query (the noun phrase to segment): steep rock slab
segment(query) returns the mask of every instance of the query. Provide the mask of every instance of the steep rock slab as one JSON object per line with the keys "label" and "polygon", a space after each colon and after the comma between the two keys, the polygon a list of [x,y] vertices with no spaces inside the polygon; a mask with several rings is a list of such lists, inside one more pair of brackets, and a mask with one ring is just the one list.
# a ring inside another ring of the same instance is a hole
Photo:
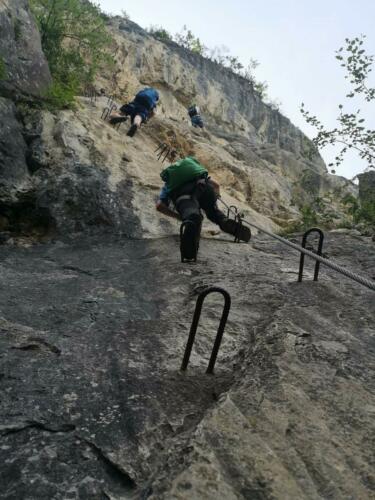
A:
{"label": "steep rock slab", "polygon": [[83,231],[96,232],[107,229],[130,236],[139,236],[139,226],[137,218],[131,211],[132,196],[132,182],[121,182],[115,193],[109,188],[108,183],[109,171],[104,167],[100,168],[95,165],[65,162],[63,169],[57,177],[50,175],[40,178],[36,190],[36,206],[46,211],[53,222],[55,231],[60,235],[67,235]]}
{"label": "steep rock slab", "polygon": [[[307,261],[305,283],[297,283],[298,255],[275,243],[257,237],[250,245],[202,239],[197,266],[180,266],[177,238],[145,241],[122,239],[84,238],[70,245],[60,243],[16,249],[1,247],[0,340],[0,385],[3,396],[0,402],[0,456],[2,460],[0,497],[46,497],[135,498],[182,499],[247,498],[269,499],[371,498],[375,482],[372,467],[374,424],[374,331],[373,292],[322,268],[319,283],[310,282],[312,268]],[[225,287],[232,295],[232,306],[214,376],[204,375],[222,307],[221,297],[211,296],[205,304],[189,367],[183,375],[179,369],[198,292],[213,284]],[[334,233],[327,238],[326,251],[342,263],[368,276],[374,264],[374,249],[369,237],[355,239],[359,257],[352,258],[353,237]]]}
{"label": "steep rock slab", "polygon": [[26,162],[26,151],[27,147],[22,134],[22,127],[16,118],[16,109],[12,101],[0,97],[0,115],[2,119],[2,124],[0,130],[0,198],[2,202],[10,202],[17,197],[16,192],[26,187],[28,176],[28,170]]}
{"label": "steep rock slab", "polygon": [[[40,130],[37,139],[30,141],[28,163],[32,168],[36,195],[36,206],[48,212],[59,234],[70,234],[75,231],[90,230],[97,228],[110,228],[114,231],[133,236],[153,237],[178,232],[179,225],[176,221],[162,217],[155,209],[155,203],[162,184],[160,172],[164,166],[157,160],[155,150],[166,133],[172,131],[172,124],[168,119],[158,117],[141,129],[133,139],[126,137],[126,124],[117,130],[101,119],[102,111],[106,105],[108,98],[100,97],[93,106],[86,98],[79,98],[80,111],[63,111],[53,114],[46,112],[41,114],[39,122],[33,125],[27,124],[27,130],[34,128]],[[219,145],[202,138],[196,138],[184,124],[178,124],[173,127],[173,132],[184,140],[190,153],[196,154],[209,168],[210,174],[222,183],[225,202],[238,204],[243,211],[253,219],[269,229],[278,228],[269,219],[248,206],[252,196],[248,196],[251,172],[242,167]],[[205,227],[215,230],[213,225]]]}
{"label": "steep rock slab", "polygon": [[[186,109],[193,101],[204,108],[206,120],[211,131],[225,134],[234,133],[248,138],[255,143],[263,142],[277,145],[282,149],[301,155],[305,154],[308,149],[310,142],[307,137],[284,116],[264,103],[246,79],[211,61],[183,48],[172,42],[160,42],[134,23],[114,20],[113,25],[118,47],[116,58],[120,69],[113,75],[120,88],[126,85],[126,90],[131,97],[139,84],[149,84],[168,91],[165,101],[165,113],[188,121]],[[314,155],[313,166],[317,171],[326,172],[324,163],[319,155]]]}
{"label": "steep rock slab", "polygon": [[[164,273],[166,258],[171,247],[166,243],[161,258],[157,242],[91,239],[79,240],[72,246],[62,244],[37,246],[29,249],[0,249],[4,264],[0,271],[10,295],[1,298],[0,341],[0,384],[3,395],[0,404],[0,433],[2,460],[0,497],[63,498],[69,497],[101,499],[106,495],[116,498],[126,498],[146,483],[165,448],[165,439],[193,427],[212,403],[217,380],[202,381],[197,378],[181,378],[177,370],[184,337],[177,338],[173,329],[176,316],[172,312],[181,306],[181,298],[188,295],[188,284],[178,260],[172,261],[168,272]],[[228,387],[228,376],[219,377],[221,387]],[[16,293],[19,300],[10,300]],[[22,291],[18,293],[22,281]]]}
{"label": "steep rock slab", "polygon": [[[322,267],[319,283],[313,283],[309,264],[304,283],[296,283],[297,266],[296,257],[278,243],[258,239],[252,244],[258,253],[249,252],[248,267],[238,274],[241,263],[237,261],[231,276],[225,275],[225,287],[235,292],[235,302],[240,311],[250,310],[253,316],[248,329],[250,335],[239,353],[232,387],[207,414],[183,446],[177,437],[171,446],[170,469],[164,470],[162,465],[156,474],[151,499],[203,499],[228,498],[235,499],[269,499],[374,498],[375,488],[373,438],[375,434],[374,417],[375,343],[374,293]],[[326,249],[331,257],[369,277],[373,271],[375,259],[371,238],[349,238],[344,235],[328,235]],[[210,282],[209,269],[197,278],[198,282]],[[221,281],[225,272],[225,258],[220,263]],[[355,244],[359,258],[353,260],[352,249]],[[192,353],[200,361],[200,345]]]}
{"label": "steep rock slab", "polygon": [[[232,169],[233,176],[247,176],[251,187],[251,206],[279,224],[288,224],[289,219],[296,219],[301,206],[320,200],[325,211],[344,213],[339,201],[348,193],[357,194],[357,188],[346,179],[329,175],[320,155],[316,153],[310,158],[312,143],[304,134],[279,112],[264,103],[246,80],[213,62],[178,46],[172,42],[161,42],[150,35],[133,22],[115,19],[110,21],[111,30],[116,42],[115,57],[117,69],[98,80],[98,86],[119,97],[119,103],[127,101],[144,85],[153,85],[161,92],[161,102],[158,113],[167,132],[165,139],[170,141],[174,133],[187,139],[194,143],[194,154],[211,169],[223,171],[223,177],[229,179],[228,170]],[[200,104],[205,118],[206,128],[203,132],[192,129],[186,109],[193,102]],[[250,203],[248,193],[241,187],[240,196]],[[184,154],[189,152],[182,148]]]}
{"label": "steep rock slab", "polygon": [[[351,182],[327,182],[322,192],[323,174],[308,169],[301,172],[301,164],[294,154],[270,144],[251,146],[247,139],[239,135],[233,136],[231,142],[221,139],[210,133],[199,134],[184,122],[176,122],[163,114],[154,118],[138,132],[133,139],[126,137],[127,123],[116,130],[100,118],[107,103],[107,97],[100,97],[92,104],[88,98],[79,98],[79,110],[54,113],[43,112],[37,121],[26,120],[26,128],[29,139],[28,165],[32,173],[37,193],[37,206],[50,212],[59,233],[64,234],[77,230],[93,229],[96,223],[130,235],[156,236],[179,231],[176,222],[161,216],[155,210],[155,202],[162,183],[160,173],[163,167],[155,152],[159,144],[171,137],[180,145],[182,155],[192,154],[208,168],[210,175],[221,184],[224,201],[230,205],[236,205],[247,216],[264,227],[273,230],[299,216],[296,200],[308,203],[312,198],[325,195],[330,205],[338,206],[333,187],[352,193]],[[130,212],[136,215],[139,225],[135,225]],[[33,139],[33,130],[38,132]],[[218,230],[211,225],[210,230]]]}
{"label": "steep rock slab", "polygon": [[40,35],[29,9],[27,0],[3,0],[0,4],[0,56],[5,63],[7,76],[4,80],[0,80],[0,94],[12,97],[23,96],[40,96],[52,82],[47,62],[41,48]]}
{"label": "steep rock slab", "polygon": [[[0,231],[5,231],[0,237],[2,241],[8,238],[7,232],[28,232],[38,226],[48,225],[48,214],[36,207],[34,187],[30,174],[35,166],[29,163],[29,154],[27,141],[39,132],[34,129],[25,134],[24,125],[19,121],[14,104],[0,96]],[[0,59],[4,66],[6,75],[0,81],[0,95],[15,101],[19,99],[30,99],[41,96],[51,82],[49,68],[41,48],[40,36],[33,18],[30,12],[27,0],[1,0],[0,5]]]}
{"label": "steep rock slab", "polygon": [[[33,212],[42,214],[43,224],[63,234],[103,227],[131,235],[157,235],[178,230],[175,224],[155,212],[154,203],[160,184],[159,173],[162,167],[156,160],[155,149],[160,141],[176,139],[181,147],[181,154],[194,154],[221,183],[226,201],[237,206],[254,220],[272,230],[299,218],[299,207],[323,198],[332,212],[340,211],[340,197],[354,190],[349,183],[329,177],[319,155],[312,162],[305,156],[309,140],[284,117],[263,103],[245,80],[218,66],[173,44],[162,44],[132,22],[120,24],[115,19],[111,23],[117,46],[115,73],[97,82],[110,93],[114,89],[126,101],[144,84],[156,85],[162,94],[161,113],[142,129],[132,141],[125,138],[125,124],[117,131],[99,119],[107,101],[101,97],[93,103],[83,97],[79,101],[80,110],[59,112],[54,115],[44,112],[39,120],[30,120],[24,116],[26,128],[23,132],[28,145],[26,160],[33,181],[24,195],[33,203]],[[208,129],[201,132],[192,129],[186,117],[186,107],[191,100],[202,99],[207,117]],[[135,227],[131,212],[135,212],[140,223]],[[22,4],[12,3],[14,10]]]}
{"label": "steep rock slab", "polygon": [[49,208],[45,209],[36,203],[36,185],[31,166],[36,164],[30,162],[30,151],[27,141],[33,136],[39,137],[35,128],[29,135],[24,129],[24,125],[17,120],[17,111],[14,103],[10,100],[0,97],[0,116],[3,121],[0,130],[0,223],[1,241],[5,240],[13,233],[20,234],[37,232],[45,233],[52,224],[49,215]]}

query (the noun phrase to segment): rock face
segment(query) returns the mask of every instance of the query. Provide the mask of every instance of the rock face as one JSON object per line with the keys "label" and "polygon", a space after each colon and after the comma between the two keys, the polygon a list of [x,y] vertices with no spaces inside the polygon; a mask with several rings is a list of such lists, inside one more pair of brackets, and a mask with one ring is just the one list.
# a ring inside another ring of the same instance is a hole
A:
{"label": "rock face", "polygon": [[[38,93],[49,78],[42,70],[39,82],[32,81],[32,64],[19,71],[16,60],[0,104],[0,243],[0,283],[0,498],[57,499],[260,499],[375,499],[374,452],[374,293],[323,268],[318,282],[313,282],[311,263],[307,262],[305,281],[297,284],[298,256],[285,247],[256,235],[249,244],[234,244],[205,222],[197,265],[180,265],[176,221],[158,216],[153,205],[160,188],[161,164],[154,155],[160,142],[168,142],[184,154],[194,154],[221,184],[224,200],[267,229],[276,230],[298,216],[301,205],[319,200],[340,217],[342,195],[357,192],[350,182],[327,174],[320,156],[308,160],[309,141],[284,117],[263,104],[243,80],[174,45],[160,43],[132,23],[112,19],[110,26],[115,38],[116,74],[102,76],[96,83],[121,104],[145,84],[158,87],[163,98],[159,113],[131,139],[125,136],[127,124],[115,130],[100,118],[108,103],[107,97],[77,99],[77,109],[58,112],[27,110],[15,106],[16,93]],[[222,307],[221,297],[213,294],[206,300],[188,371],[179,371],[197,295],[210,285],[222,286],[232,295],[232,307],[213,376],[205,373]],[[343,265],[373,279],[375,252],[371,239],[342,229],[327,235],[324,252]],[[2,1],[0,13],[6,44],[19,30],[11,22],[14,11],[26,16],[26,3]],[[193,100],[202,106],[207,129],[196,131],[187,121],[186,108]],[[32,56],[39,42],[25,42]],[[18,52],[12,41],[9,58]]]}
{"label": "rock face", "polygon": [[2,120],[2,125],[0,131],[0,198],[2,203],[9,204],[16,202],[21,192],[29,190],[28,181],[28,170],[26,162],[26,153],[27,147],[22,134],[23,130],[21,125],[16,118],[16,109],[12,101],[0,97],[0,113]]}
{"label": "rock face", "polygon": [[8,232],[13,233],[22,233],[31,231],[42,226],[46,229],[52,227],[52,222],[48,212],[36,206],[34,181],[31,176],[32,166],[29,162],[29,143],[39,135],[37,129],[26,131],[14,103],[20,100],[30,100],[41,95],[51,83],[49,68],[41,48],[40,36],[34,21],[30,13],[27,0],[1,0],[0,5],[0,60],[5,69],[5,77],[0,79],[0,232],[6,231],[0,236],[1,242]]}
{"label": "rock face", "polygon": [[[329,210],[340,213],[340,199],[347,193],[356,194],[356,189],[350,181],[329,175],[320,156],[316,154],[310,160],[311,142],[288,119],[262,102],[245,79],[236,76],[214,63],[183,49],[172,42],[161,43],[131,22],[112,21],[112,33],[116,41],[116,71],[100,81],[100,87],[107,89],[108,93],[114,92],[120,102],[130,99],[142,85],[151,85],[159,89],[162,96],[159,117],[167,137],[177,136],[176,141],[184,153],[191,152],[207,165],[212,175],[218,177],[228,194],[233,196],[242,209],[247,205],[271,219],[275,224],[286,225],[290,219],[298,217],[299,208],[318,199]],[[193,101],[201,106],[207,128],[204,133],[197,133],[190,125],[186,110]],[[145,158],[138,162],[142,165],[148,163]]]}
{"label": "rock face", "polygon": [[[19,160],[28,165],[21,190],[16,184],[12,193],[16,213],[26,196],[36,218],[35,224],[45,226],[44,232],[52,231],[64,236],[76,231],[91,231],[99,226],[120,233],[155,237],[175,231],[175,225],[157,215],[153,206],[161,183],[159,176],[162,166],[156,159],[155,151],[161,141],[178,147],[180,155],[193,154],[208,167],[210,174],[222,184],[225,201],[238,206],[242,211],[271,230],[286,226],[300,217],[300,207],[317,203],[317,209],[329,212],[333,223],[343,215],[341,200],[348,192],[356,195],[356,187],[347,180],[329,175],[319,154],[309,159],[310,142],[288,119],[262,102],[246,81],[213,63],[189,52],[172,43],[162,44],[132,22],[120,22],[114,19],[109,26],[114,37],[115,68],[113,74],[103,74],[97,81],[97,88],[104,89],[107,95],[115,95],[117,106],[130,99],[143,85],[153,85],[158,88],[162,97],[159,112],[131,141],[125,137],[126,124],[116,130],[100,119],[108,98],[102,97],[92,102],[88,98],[80,97],[77,111],[28,113],[21,110],[23,133],[27,146],[23,161],[24,145],[18,152]],[[201,106],[207,126],[204,131],[192,129],[185,110],[193,101]],[[19,218],[8,207],[7,218],[10,231],[16,232],[20,226],[30,226],[29,222],[13,224]],[[39,80],[24,78],[41,88],[48,80],[41,70]],[[21,8],[23,2],[14,4],[12,9]],[[21,77],[13,88],[21,88]],[[28,59],[33,60],[32,43]],[[18,124],[14,135],[20,134]],[[137,214],[137,223],[131,213]]]}
{"label": "rock face", "polygon": [[[198,264],[193,267],[179,264],[177,239],[147,240],[100,238],[81,238],[73,244],[45,244],[28,248],[0,247],[0,345],[0,422],[1,498],[112,499],[141,498],[168,499],[312,499],[373,498],[375,492],[374,459],[374,323],[373,292],[322,268],[319,282],[312,282],[312,264],[307,262],[304,282],[297,284],[298,256],[279,244],[257,237],[248,245],[235,245],[229,241],[202,239]],[[214,294],[206,300],[188,370],[183,374],[179,370],[198,292],[211,285],[223,286],[232,296],[232,307],[213,376],[205,373],[222,307],[222,297]],[[369,238],[332,234],[327,237],[325,249],[329,256],[367,276],[373,271],[374,247]]]}
{"label": "rock face", "polygon": [[2,0],[0,4],[0,58],[5,62],[6,78],[0,81],[0,94],[13,97],[38,96],[50,85],[51,79],[49,68],[41,48],[40,36],[29,9],[27,0]]}
{"label": "rock face", "polygon": [[[201,106],[205,113],[205,121],[213,132],[227,137],[232,133],[248,138],[248,145],[261,142],[274,144],[283,150],[302,155],[306,153],[309,144],[306,136],[285,117],[264,103],[251,87],[248,81],[217,64],[182,48],[173,42],[161,43],[131,22],[114,23],[114,34],[119,45],[117,60],[119,64],[115,77],[120,89],[125,83],[129,96],[139,87],[140,82],[149,85],[162,85],[170,94],[163,102],[166,115],[176,111],[181,120],[187,120],[186,108],[193,102]],[[317,154],[313,162],[317,169],[326,172],[325,164]],[[123,36],[118,37],[118,29]],[[124,81],[125,71],[128,77]]]}
{"label": "rock face", "polygon": [[359,198],[361,202],[365,204],[368,203],[374,203],[375,197],[375,169],[358,175],[359,183]]}

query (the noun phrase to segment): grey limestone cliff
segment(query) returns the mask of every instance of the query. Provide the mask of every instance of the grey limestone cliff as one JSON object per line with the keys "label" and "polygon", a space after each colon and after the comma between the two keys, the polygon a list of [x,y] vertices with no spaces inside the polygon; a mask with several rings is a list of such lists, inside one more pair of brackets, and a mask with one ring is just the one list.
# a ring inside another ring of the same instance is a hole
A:
{"label": "grey limestone cliff", "polygon": [[[19,208],[26,200],[35,215],[36,226],[40,227],[42,220],[47,232],[53,230],[59,234],[70,234],[75,231],[91,230],[96,226],[106,227],[116,232],[131,234],[158,235],[175,229],[166,221],[162,225],[152,206],[160,184],[159,175],[160,167],[153,152],[161,141],[168,141],[178,146],[181,154],[194,154],[222,184],[226,201],[239,205],[241,210],[275,230],[299,219],[301,206],[320,200],[319,209],[328,212],[333,224],[343,216],[342,198],[348,193],[356,194],[356,187],[345,179],[328,174],[319,154],[310,158],[311,142],[287,118],[264,103],[254,91],[249,82],[214,63],[182,48],[172,42],[163,44],[133,23],[114,18],[108,24],[114,39],[115,68],[99,77],[95,87],[114,97],[118,105],[129,100],[143,85],[153,85],[159,89],[162,97],[158,115],[130,142],[125,136],[125,124],[117,131],[100,119],[107,102],[106,96],[92,102],[82,96],[75,111],[47,112],[27,112],[24,107],[16,111],[9,101],[3,104],[3,120],[7,125],[1,132],[2,147],[0,161],[2,171],[0,182],[9,195],[0,199],[9,230],[17,232]],[[49,82],[48,68],[41,52],[38,34],[23,1],[11,5],[4,2],[1,20],[6,36],[0,43],[0,51],[8,56],[9,76],[0,88],[0,94],[17,97],[17,92],[29,93],[41,91]],[[193,101],[202,107],[207,127],[200,134],[190,126],[185,108]],[[22,13],[20,18],[28,29],[21,30],[20,40],[14,40],[15,11]],[[127,221],[132,219],[130,208],[137,213],[138,222],[131,230]],[[8,168],[14,157],[17,167],[15,173]],[[20,49],[30,63],[25,63],[19,57]],[[30,226],[29,221],[21,226]]]}
{"label": "grey limestone cliff", "polygon": [[30,14],[27,0],[1,0],[0,5],[0,57],[5,64],[6,78],[0,81],[0,95],[5,95],[13,97],[23,97],[40,96],[47,88],[51,81],[48,65],[41,48],[40,36],[33,18]]}
{"label": "grey limestone cliff", "polygon": [[[107,24],[114,37],[115,71],[101,74],[94,86],[106,93],[95,99],[78,95],[76,109],[52,112],[24,106],[51,82],[36,29],[24,0],[0,0],[0,54],[6,58],[8,77],[0,87],[0,499],[106,500],[142,499],[237,500],[346,500],[375,498],[374,292],[322,267],[319,281],[314,283],[312,263],[307,261],[304,282],[297,283],[299,254],[258,234],[247,244],[235,244],[205,220],[197,264],[182,265],[179,258],[178,223],[160,216],[153,207],[160,187],[161,164],[154,155],[159,142],[169,142],[183,154],[194,154],[221,184],[223,200],[239,207],[246,217],[268,229],[277,230],[300,217],[300,207],[319,198],[339,221],[343,212],[342,197],[357,190],[348,180],[329,175],[319,155],[308,159],[309,140],[281,114],[263,103],[245,80],[171,43],[161,43],[132,22],[113,18]],[[100,118],[112,95],[119,106],[144,85],[154,85],[161,93],[160,112],[131,139],[126,136],[126,123],[116,130]],[[219,295],[207,298],[188,370],[182,374],[180,367],[196,299],[201,290],[213,285],[224,287],[232,296],[232,306],[213,376],[205,373],[222,306]],[[374,280],[374,242],[357,231],[339,230],[326,234],[324,255]],[[196,132],[188,122],[186,108],[193,100],[202,106],[207,128]]]}

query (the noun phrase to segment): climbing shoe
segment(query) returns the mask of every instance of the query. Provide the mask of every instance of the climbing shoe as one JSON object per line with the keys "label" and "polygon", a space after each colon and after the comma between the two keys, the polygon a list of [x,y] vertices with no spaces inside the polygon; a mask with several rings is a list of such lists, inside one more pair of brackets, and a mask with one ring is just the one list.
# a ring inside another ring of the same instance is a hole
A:
{"label": "climbing shoe", "polygon": [[115,125],[123,122],[127,120],[128,117],[126,116],[115,116],[109,119],[109,122],[111,125]]}
{"label": "climbing shoe", "polygon": [[225,232],[234,236],[235,236],[236,240],[247,242],[249,242],[251,238],[251,233],[250,228],[241,224],[241,223],[229,218],[224,218],[219,227]]}
{"label": "climbing shoe", "polygon": [[138,127],[136,126],[138,125],[133,124],[130,128],[127,133],[127,136],[132,137],[134,136],[136,132]]}
{"label": "climbing shoe", "polygon": [[200,224],[190,221],[186,221],[182,223],[180,231],[180,242],[181,260],[182,262],[189,261],[196,261],[199,244]]}

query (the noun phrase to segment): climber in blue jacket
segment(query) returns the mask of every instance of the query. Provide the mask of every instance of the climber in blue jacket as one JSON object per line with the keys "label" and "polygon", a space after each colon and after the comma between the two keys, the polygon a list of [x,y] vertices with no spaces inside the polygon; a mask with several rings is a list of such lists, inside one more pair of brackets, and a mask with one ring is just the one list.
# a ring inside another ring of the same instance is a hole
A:
{"label": "climber in blue jacket", "polygon": [[188,108],[188,113],[190,117],[193,127],[198,128],[204,128],[204,125],[203,120],[200,114],[200,109],[197,105],[193,105]]}
{"label": "climber in blue jacket", "polygon": [[133,101],[120,107],[119,113],[112,113],[109,122],[113,125],[126,121],[129,115],[131,119],[131,126],[127,134],[128,136],[133,137],[140,125],[145,122],[154,115],[156,107],[159,101],[159,93],[153,88],[146,88],[137,93]]}

